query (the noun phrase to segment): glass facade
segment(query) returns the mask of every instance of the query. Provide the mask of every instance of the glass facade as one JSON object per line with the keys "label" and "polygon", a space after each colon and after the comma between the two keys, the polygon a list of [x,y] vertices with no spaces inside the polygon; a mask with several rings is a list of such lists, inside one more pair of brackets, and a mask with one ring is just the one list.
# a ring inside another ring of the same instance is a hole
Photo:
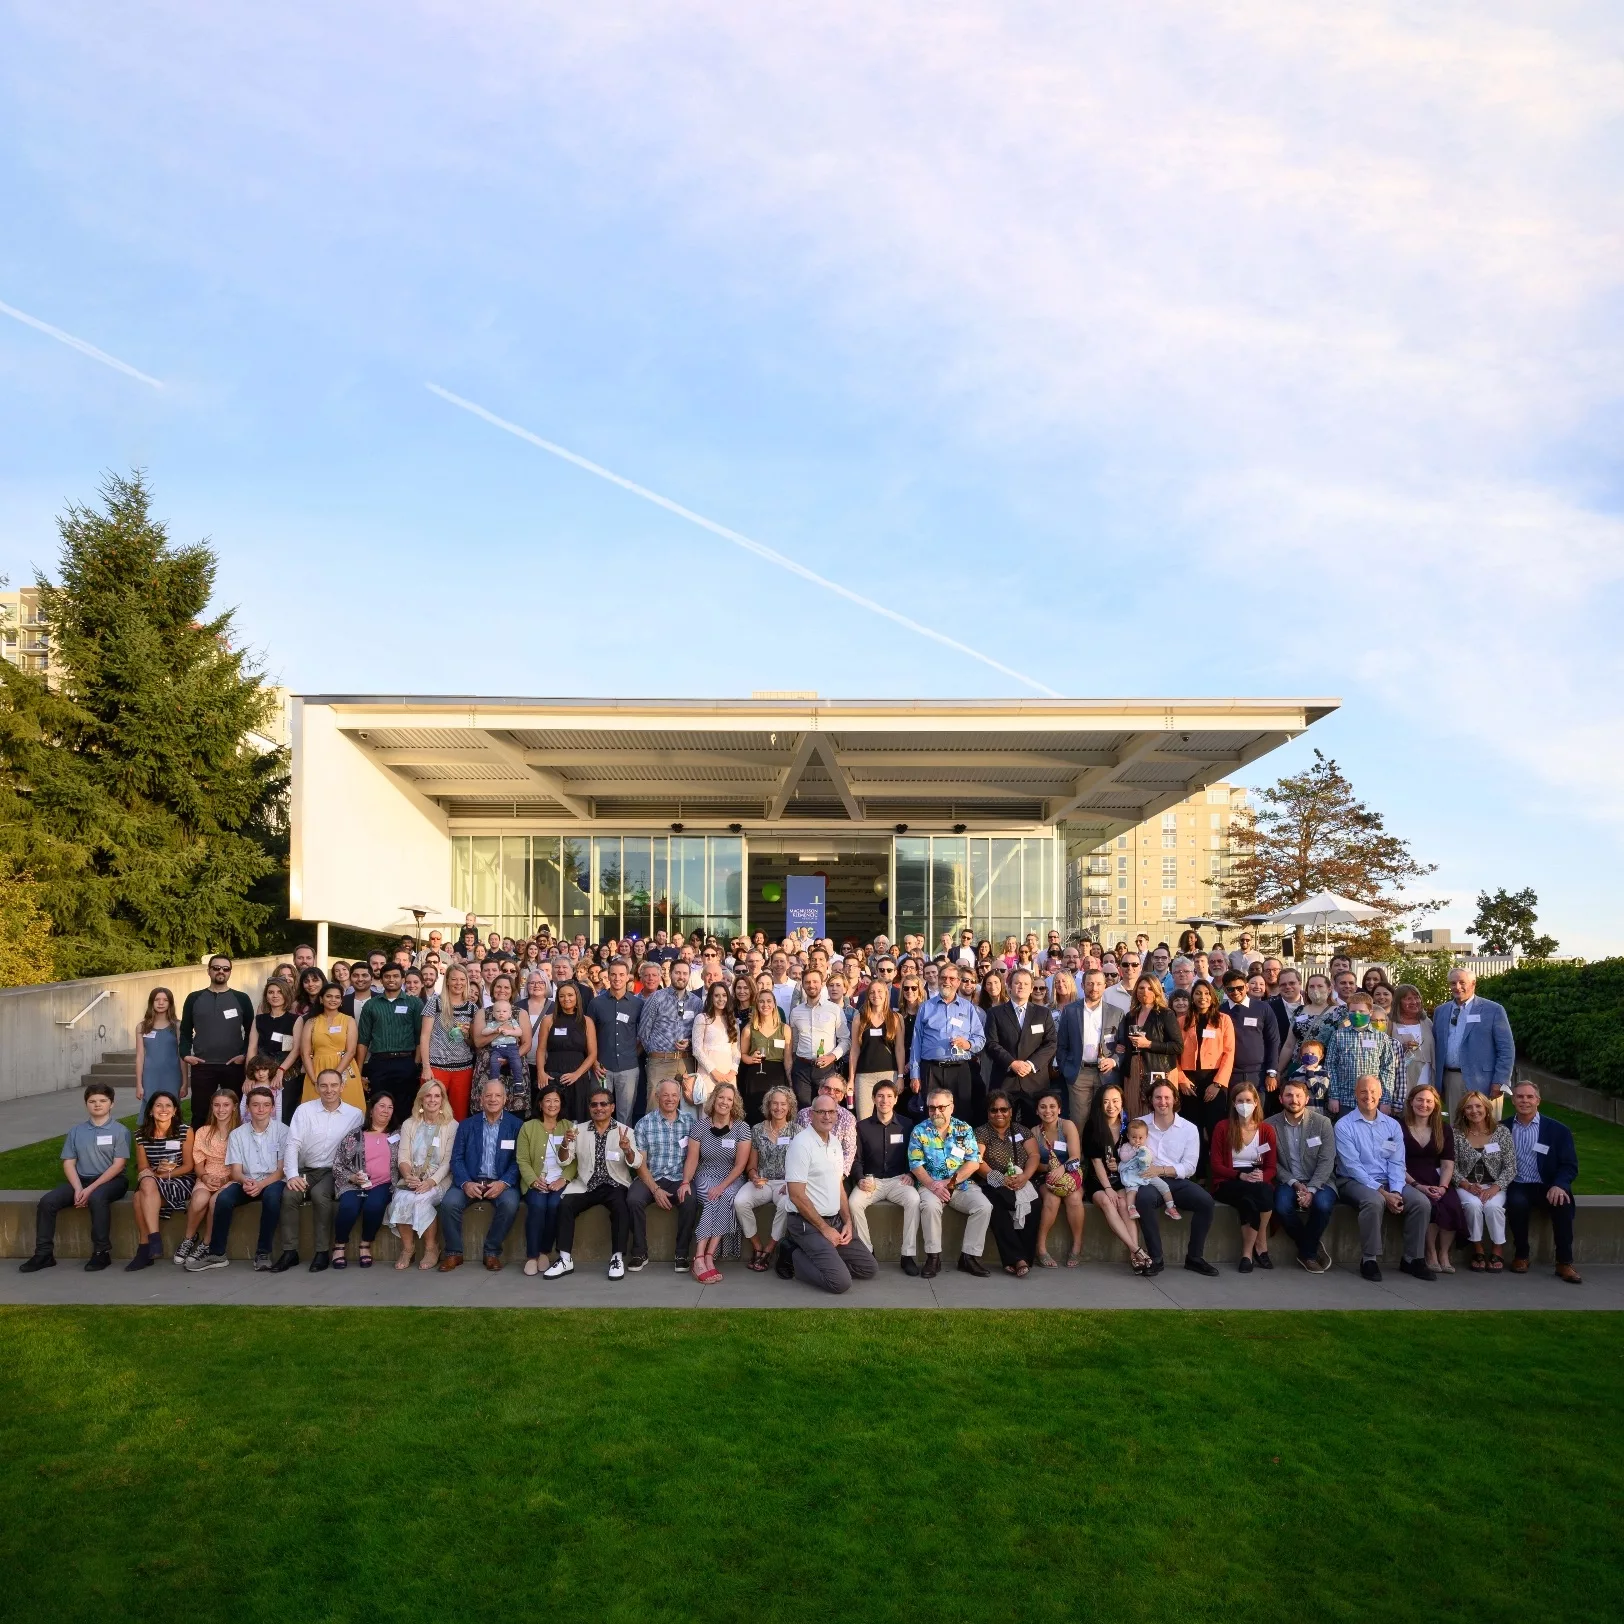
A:
{"label": "glass facade", "polygon": [[646,939],[657,929],[735,936],[743,929],[744,841],[737,836],[473,836],[452,837],[453,905],[459,911],[473,910],[483,927],[516,937],[531,935],[543,924],[566,939],[582,934],[595,941],[634,935]]}
{"label": "glass facade", "polygon": [[[453,901],[457,911],[473,910],[483,928],[522,938],[546,923],[556,936],[594,940],[697,930],[726,939],[749,928],[746,913],[746,839],[739,835],[462,835],[452,837]],[[898,836],[892,841],[891,936],[922,935],[933,948],[943,932],[967,928],[993,941],[1065,925],[1071,880],[1057,836]]]}

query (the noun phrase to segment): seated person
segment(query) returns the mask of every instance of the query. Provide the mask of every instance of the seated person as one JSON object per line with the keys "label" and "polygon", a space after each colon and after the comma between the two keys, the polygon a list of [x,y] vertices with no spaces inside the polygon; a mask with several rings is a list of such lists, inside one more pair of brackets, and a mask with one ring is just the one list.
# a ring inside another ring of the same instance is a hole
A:
{"label": "seated person", "polygon": [[993,1210],[985,1193],[972,1181],[981,1164],[979,1145],[969,1125],[952,1114],[955,1097],[951,1087],[932,1087],[927,1096],[928,1118],[913,1129],[908,1142],[908,1166],[920,1190],[920,1214],[926,1256],[922,1270],[923,1278],[936,1278],[940,1270],[942,1239],[942,1213],[948,1205],[965,1214],[966,1222],[958,1268],[974,1276],[985,1277],[988,1272],[980,1260]]}
{"label": "seated person", "polygon": [[700,1203],[684,1172],[691,1137],[697,1133],[697,1114],[684,1103],[682,1085],[675,1078],[666,1078],[655,1089],[656,1108],[641,1117],[634,1134],[641,1155],[636,1180],[629,1186],[628,1205],[631,1231],[628,1269],[638,1272],[648,1263],[646,1216],[650,1203],[667,1211],[676,1209],[675,1272],[684,1273],[690,1269],[695,1231],[700,1217]]}
{"label": "seated person", "polygon": [[1382,1110],[1384,1091],[1380,1077],[1366,1074],[1355,1082],[1355,1107],[1336,1119],[1336,1172],[1340,1202],[1357,1208],[1362,1248],[1361,1274],[1366,1281],[1381,1281],[1382,1223],[1384,1212],[1402,1214],[1404,1227],[1403,1271],[1421,1280],[1437,1279],[1424,1260],[1426,1233],[1432,1205],[1417,1187],[1406,1185],[1403,1130],[1397,1120]]}
{"label": "seated person", "polygon": [[[1506,1237],[1506,1193],[1516,1173],[1515,1149],[1509,1127],[1495,1121],[1493,1104],[1483,1092],[1471,1089],[1462,1096],[1455,1118],[1456,1186],[1472,1248],[1471,1269],[1477,1272],[1504,1272],[1504,1244]],[[1492,1256],[1486,1256],[1484,1246],[1485,1227],[1492,1247]]]}
{"label": "seated person", "polygon": [[1213,1196],[1238,1210],[1242,1244],[1238,1272],[1249,1273],[1255,1268],[1273,1269],[1267,1246],[1268,1227],[1274,1208],[1277,1145],[1272,1124],[1263,1120],[1263,1106],[1255,1084],[1240,1081],[1231,1091],[1228,1119],[1213,1130],[1210,1148]]}
{"label": "seated person", "polygon": [[300,1104],[293,1112],[284,1153],[284,1186],[281,1200],[280,1251],[271,1272],[285,1272],[298,1264],[302,1206],[308,1204],[312,1208],[315,1249],[309,1268],[313,1274],[329,1269],[335,1200],[331,1165],[344,1136],[364,1122],[363,1110],[345,1100],[344,1094],[352,1085],[346,1074],[334,1067],[324,1067],[313,1078],[315,1097]]}
{"label": "seated person", "polygon": [[872,1083],[873,1114],[856,1125],[857,1154],[852,1168],[857,1177],[848,1202],[853,1227],[857,1240],[872,1253],[868,1211],[873,1204],[886,1203],[899,1207],[902,1214],[901,1268],[906,1275],[919,1276],[918,1254],[920,1198],[918,1186],[908,1172],[908,1144],[911,1128],[895,1115],[899,1089],[889,1077]]}
{"label": "seated person", "polygon": [[770,1266],[774,1242],[763,1243],[759,1237],[756,1210],[764,1205],[776,1207],[786,1191],[784,1168],[787,1152],[797,1131],[793,1120],[796,1110],[796,1099],[792,1089],[782,1082],[769,1087],[761,1101],[762,1120],[751,1129],[752,1148],[746,1171],[748,1177],[734,1198],[734,1208],[742,1233],[751,1241],[752,1253],[748,1266],[753,1272],[763,1272]]}
{"label": "seated person", "polygon": [[1048,1250],[1048,1236],[1061,1208],[1065,1208],[1071,1241],[1066,1267],[1081,1265],[1084,1213],[1080,1134],[1075,1124],[1062,1118],[1059,1094],[1045,1092],[1036,1102],[1037,1127],[1032,1137],[1039,1161],[1033,1176],[1043,1192],[1041,1214],[1036,1241],[1036,1257],[1041,1266],[1057,1267]]}
{"label": "seated person", "polygon": [[1144,1118],[1135,1118],[1128,1123],[1125,1140],[1117,1147],[1117,1169],[1122,1189],[1131,1193],[1146,1187],[1153,1189],[1162,1199],[1166,1216],[1176,1222],[1182,1219],[1166,1179],[1150,1174],[1149,1127]]}
{"label": "seated person", "polygon": [[189,1273],[228,1266],[227,1251],[231,1222],[238,1207],[257,1200],[262,1204],[253,1269],[268,1272],[273,1266],[272,1244],[280,1221],[284,1182],[284,1162],[289,1130],[275,1114],[275,1091],[263,1082],[250,1086],[244,1102],[249,1119],[231,1133],[226,1152],[228,1183],[215,1198],[207,1251],[194,1252],[185,1265]]}
{"label": "seated person", "polygon": [[451,1272],[463,1263],[463,1219],[469,1205],[486,1200],[493,1207],[483,1249],[484,1266],[491,1272],[501,1271],[503,1243],[516,1217],[520,1203],[516,1149],[521,1120],[506,1109],[508,1087],[497,1077],[486,1077],[480,1092],[480,1112],[459,1123],[452,1149],[452,1183],[440,1202],[439,1213],[445,1249],[438,1265],[439,1272]]}
{"label": "seated person", "polygon": [[549,1266],[556,1241],[558,1215],[567,1181],[563,1174],[560,1152],[567,1134],[573,1130],[573,1123],[564,1115],[565,1095],[561,1085],[552,1082],[537,1091],[535,1118],[525,1122],[520,1133],[517,1152],[522,1196],[525,1208],[526,1261],[523,1273],[534,1276],[542,1271],[544,1255]]}
{"label": "seated person", "polygon": [[74,1127],[65,1137],[61,1154],[64,1181],[45,1193],[36,1205],[36,1242],[32,1256],[21,1265],[20,1272],[33,1273],[55,1265],[54,1240],[58,1212],[70,1208],[89,1211],[93,1252],[84,1267],[89,1272],[100,1272],[111,1264],[110,1238],[111,1204],[128,1193],[126,1170],[132,1149],[130,1131],[113,1119],[114,1089],[106,1083],[92,1082],[83,1089],[88,1120]]}
{"label": "seated person", "polygon": [[1526,1081],[1517,1083],[1512,1094],[1514,1117],[1509,1125],[1517,1168],[1506,1192],[1506,1213],[1514,1244],[1513,1272],[1524,1273],[1529,1267],[1529,1214],[1538,1209],[1548,1213],[1552,1222],[1557,1276],[1569,1284],[1582,1283],[1573,1261],[1574,1205],[1572,1185],[1579,1171],[1573,1136],[1565,1125],[1540,1113],[1541,1095],[1536,1084]]}
{"label": "seated person", "polygon": [[[1185,1270],[1212,1278],[1219,1270],[1204,1258],[1204,1246],[1216,1206],[1211,1195],[1192,1181],[1200,1153],[1200,1137],[1195,1123],[1177,1114],[1177,1093],[1173,1084],[1163,1079],[1151,1088],[1151,1115],[1141,1118],[1147,1128],[1149,1156],[1146,1175],[1166,1181],[1169,1202],[1190,1212],[1192,1225],[1184,1263]],[[1164,1199],[1156,1186],[1145,1183],[1132,1195],[1140,1219],[1143,1249],[1151,1261],[1142,1272],[1146,1277],[1161,1273],[1164,1265],[1159,1222]]]}
{"label": "seated person", "polygon": [[219,1194],[228,1184],[227,1158],[230,1136],[241,1124],[238,1095],[232,1088],[218,1088],[210,1101],[210,1117],[193,1135],[195,1183],[186,1214],[185,1234],[174,1255],[174,1262],[182,1267],[194,1256],[206,1251],[212,1209]]}
{"label": "seated person", "polygon": [[161,1219],[186,1211],[195,1183],[191,1129],[180,1120],[179,1107],[171,1096],[159,1093],[150,1098],[136,1135],[137,1184],[134,1199],[138,1240],[135,1255],[126,1266],[126,1273],[151,1267],[162,1254]]}
{"label": "seated person", "polygon": [[612,1250],[607,1272],[610,1279],[623,1279],[626,1272],[625,1256],[630,1226],[628,1191],[633,1175],[642,1167],[643,1157],[631,1128],[614,1117],[615,1094],[600,1084],[588,1094],[588,1121],[567,1135],[560,1149],[561,1168],[568,1180],[558,1214],[557,1257],[542,1277],[555,1280],[575,1271],[572,1253],[574,1226],[580,1212],[601,1204],[609,1209]]}
{"label": "seated person", "polygon": [[1271,1120],[1276,1148],[1275,1217],[1297,1245],[1300,1265],[1309,1272],[1326,1273],[1332,1261],[1321,1241],[1338,1199],[1334,1179],[1336,1150],[1334,1128],[1329,1116],[1309,1105],[1308,1088],[1302,1076],[1292,1076],[1281,1086],[1281,1112]]}
{"label": "seated person", "polygon": [[362,1225],[362,1239],[358,1249],[358,1266],[372,1268],[371,1244],[385,1220],[397,1175],[400,1134],[392,1131],[394,1097],[380,1090],[372,1099],[365,1127],[357,1127],[344,1137],[333,1162],[333,1175],[336,1204],[332,1268],[341,1270],[347,1266],[347,1239],[358,1217]]}

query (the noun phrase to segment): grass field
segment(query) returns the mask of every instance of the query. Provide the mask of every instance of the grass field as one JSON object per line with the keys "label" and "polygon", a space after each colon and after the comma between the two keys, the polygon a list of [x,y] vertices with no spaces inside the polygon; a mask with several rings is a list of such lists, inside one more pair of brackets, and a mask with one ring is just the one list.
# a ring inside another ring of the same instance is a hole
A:
{"label": "grass field", "polygon": [[[1550,1114],[1568,1125],[1574,1132],[1581,1170],[1576,1189],[1579,1194],[1624,1193],[1624,1127],[1557,1107],[1546,1107]],[[0,1153],[0,1189],[45,1189],[61,1181],[59,1153],[62,1141],[57,1137]],[[136,1118],[130,1117],[122,1119],[133,1129]]]}
{"label": "grass field", "polygon": [[1624,1514],[1624,1432],[1617,1404],[1624,1344],[1613,1315],[747,1313],[9,1309],[0,1310],[0,1543],[9,1611],[18,1619],[483,1619],[887,1621],[1052,1618],[1150,1620],[1582,1620],[1624,1617],[1617,1537]]}

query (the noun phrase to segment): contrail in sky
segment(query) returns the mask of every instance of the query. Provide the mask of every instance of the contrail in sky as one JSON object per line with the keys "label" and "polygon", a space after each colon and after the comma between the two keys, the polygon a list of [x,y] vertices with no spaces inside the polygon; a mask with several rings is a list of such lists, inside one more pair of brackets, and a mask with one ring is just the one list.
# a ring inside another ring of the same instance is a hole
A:
{"label": "contrail in sky", "polygon": [[161,381],[147,375],[132,366],[83,340],[1,301],[0,313],[36,329],[92,358],[156,389],[165,387]]}
{"label": "contrail in sky", "polygon": [[769,547],[681,505],[485,409],[431,382],[425,386],[444,400],[545,451],[630,492],[826,590],[840,596],[915,633],[969,657],[1050,697],[1061,697],[1057,691],[979,651],[817,573]]}

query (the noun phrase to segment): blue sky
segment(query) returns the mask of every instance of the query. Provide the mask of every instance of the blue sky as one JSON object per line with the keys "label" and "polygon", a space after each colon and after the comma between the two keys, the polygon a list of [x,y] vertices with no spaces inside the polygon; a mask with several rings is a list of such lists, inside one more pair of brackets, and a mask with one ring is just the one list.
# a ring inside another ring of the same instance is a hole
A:
{"label": "blue sky", "polygon": [[[16,582],[54,559],[53,515],[110,469],[144,464],[176,537],[211,536],[244,633],[295,689],[678,694],[812,687],[826,694],[1017,694],[1021,684],[854,608],[451,407],[423,387],[433,380],[1071,695],[1340,694],[1345,708],[1313,735],[1426,860],[1458,930],[1479,887],[1534,885],[1546,925],[1574,952],[1617,950],[1621,904],[1621,461],[1624,22],[1606,5],[1032,5],[566,7],[519,4],[104,6],[10,2],[0,23],[0,299],[163,381],[158,391],[15,321],[0,319],[0,567]],[[1304,761],[1306,741],[1270,758],[1259,780]]]}

